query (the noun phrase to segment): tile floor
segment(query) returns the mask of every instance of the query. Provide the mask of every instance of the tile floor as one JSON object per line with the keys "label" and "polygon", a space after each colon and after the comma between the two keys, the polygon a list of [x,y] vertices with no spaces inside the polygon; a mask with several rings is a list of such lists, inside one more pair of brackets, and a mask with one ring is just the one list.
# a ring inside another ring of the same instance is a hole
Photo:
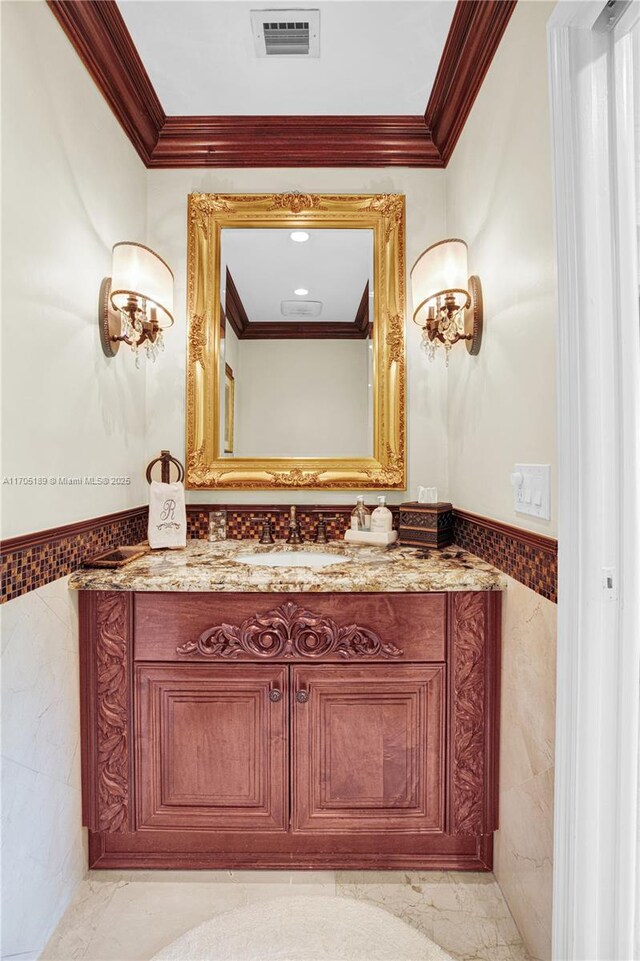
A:
{"label": "tile floor", "polygon": [[44,961],[146,961],[175,938],[216,914],[262,900],[291,895],[335,894],[379,905],[427,935],[459,961],[529,961],[521,940],[493,875],[468,873],[338,872],[93,872],[83,881],[40,958]]}

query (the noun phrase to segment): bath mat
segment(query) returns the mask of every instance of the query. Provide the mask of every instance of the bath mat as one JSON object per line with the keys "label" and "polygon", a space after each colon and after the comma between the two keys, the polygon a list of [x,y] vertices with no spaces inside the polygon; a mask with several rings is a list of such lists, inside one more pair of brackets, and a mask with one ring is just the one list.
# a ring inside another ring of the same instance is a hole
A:
{"label": "bath mat", "polygon": [[350,899],[330,896],[295,896],[260,902],[224,913],[192,929],[157,953],[151,961],[453,961],[452,957],[429,939],[403,921],[380,908]]}

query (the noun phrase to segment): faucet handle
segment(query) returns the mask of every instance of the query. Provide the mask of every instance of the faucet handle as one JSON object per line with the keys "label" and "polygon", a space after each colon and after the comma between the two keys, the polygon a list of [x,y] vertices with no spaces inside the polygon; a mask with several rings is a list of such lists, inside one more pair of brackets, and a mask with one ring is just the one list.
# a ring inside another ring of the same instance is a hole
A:
{"label": "faucet handle", "polygon": [[333,515],[325,516],[324,511],[320,509],[316,509],[312,512],[318,515],[317,527],[316,528],[315,542],[322,544],[328,543],[327,529],[326,525],[328,521],[338,519],[340,515]]}
{"label": "faucet handle", "polygon": [[259,540],[260,544],[269,545],[274,543],[273,530],[273,521],[268,516],[252,515],[253,520],[263,521],[263,527]]}

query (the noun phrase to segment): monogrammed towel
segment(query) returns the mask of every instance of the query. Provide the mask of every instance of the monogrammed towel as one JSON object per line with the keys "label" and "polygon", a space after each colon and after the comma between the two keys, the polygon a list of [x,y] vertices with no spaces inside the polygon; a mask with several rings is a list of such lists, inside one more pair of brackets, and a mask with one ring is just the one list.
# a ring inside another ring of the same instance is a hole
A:
{"label": "monogrammed towel", "polygon": [[186,515],[184,487],[182,483],[164,483],[152,481],[150,485],[150,498],[148,528],[148,540],[151,548],[184,548],[186,544]]}

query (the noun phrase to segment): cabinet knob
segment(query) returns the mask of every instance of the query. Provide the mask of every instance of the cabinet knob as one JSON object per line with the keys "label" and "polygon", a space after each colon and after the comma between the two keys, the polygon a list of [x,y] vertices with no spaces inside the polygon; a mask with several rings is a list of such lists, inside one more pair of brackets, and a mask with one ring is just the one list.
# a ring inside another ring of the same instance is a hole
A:
{"label": "cabinet knob", "polygon": [[276,688],[271,688],[269,691],[269,700],[274,703],[279,702],[282,698],[282,691]]}
{"label": "cabinet knob", "polygon": [[302,704],[308,702],[309,698],[309,690],[301,689],[296,692],[296,698],[297,702]]}

